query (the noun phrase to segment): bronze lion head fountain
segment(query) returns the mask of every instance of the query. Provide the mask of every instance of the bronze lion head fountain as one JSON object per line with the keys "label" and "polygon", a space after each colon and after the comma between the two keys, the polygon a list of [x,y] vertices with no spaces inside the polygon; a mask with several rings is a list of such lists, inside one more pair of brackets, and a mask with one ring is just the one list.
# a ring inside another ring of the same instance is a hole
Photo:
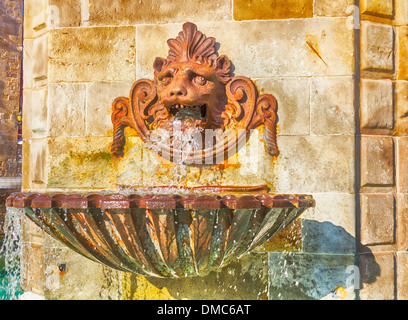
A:
{"label": "bronze lion head fountain", "polygon": [[[229,262],[254,250],[291,223],[305,210],[316,204],[310,195],[281,195],[269,194],[261,187],[237,187],[203,186],[191,189],[189,193],[163,193],[166,189],[138,190],[133,194],[52,194],[18,193],[11,195],[6,202],[9,207],[21,208],[32,221],[73,250],[90,259],[122,271],[157,277],[187,277],[207,274],[212,270],[226,266]],[[211,165],[222,162],[236,152],[255,128],[264,124],[266,150],[272,156],[278,156],[278,149],[276,141],[277,101],[272,94],[260,95],[255,85],[249,78],[233,75],[230,61],[226,56],[217,54],[215,38],[204,36],[193,23],[184,23],[183,29],[175,39],[167,40],[170,48],[167,58],[156,58],[154,62],[154,80],[141,79],[133,84],[129,97],[120,97],[114,100],[112,118],[114,133],[111,152],[114,157],[125,157],[124,150],[126,141],[125,128],[132,127],[149,148],[167,160],[185,165]],[[191,149],[178,137],[188,136]]]}
{"label": "bronze lion head fountain", "polygon": [[[265,124],[265,141],[269,155],[278,155],[276,139],[277,102],[272,94],[260,95],[254,83],[248,78],[240,76],[232,76],[230,60],[224,55],[218,56],[215,38],[207,37],[192,23],[184,23],[183,30],[175,39],[168,39],[169,49],[168,58],[156,58],[154,62],[154,80],[143,79],[136,82],[132,87],[129,98],[118,97],[113,104],[112,120],[114,128],[114,136],[111,151],[114,156],[122,158],[125,142],[124,128],[129,126],[136,130],[143,142],[152,142],[151,148],[167,160],[175,162],[176,158],[187,164],[208,164],[219,163],[236,151],[237,147],[245,141],[251,130]],[[182,142],[176,140],[176,132],[185,133],[194,138],[194,148],[186,149]]]}

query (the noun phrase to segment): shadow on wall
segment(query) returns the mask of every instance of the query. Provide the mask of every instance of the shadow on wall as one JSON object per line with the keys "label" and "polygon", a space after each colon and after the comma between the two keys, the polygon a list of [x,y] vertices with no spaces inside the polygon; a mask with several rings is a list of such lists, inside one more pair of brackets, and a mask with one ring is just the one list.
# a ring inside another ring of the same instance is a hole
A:
{"label": "shadow on wall", "polygon": [[[343,228],[328,222],[320,222],[312,220],[302,220],[303,239],[302,244],[303,252],[290,252],[254,253],[237,261],[218,271],[211,272],[209,276],[183,279],[162,279],[150,277],[146,277],[147,281],[158,289],[166,289],[172,298],[179,299],[216,300],[308,300],[335,299],[339,298],[334,293],[335,289],[339,287],[347,288],[344,299],[355,299],[358,294],[358,289],[365,284],[373,283],[381,273],[379,266],[373,259],[369,275],[362,275],[356,263],[356,239]],[[138,276],[131,275],[131,286],[128,299],[138,298]],[[364,248],[369,253],[369,248]],[[357,289],[354,293],[353,287]]]}
{"label": "shadow on wall", "polygon": [[[333,299],[358,299],[360,290],[364,285],[374,283],[381,272],[379,265],[375,261],[374,256],[368,247],[359,246],[367,255],[372,257],[369,271],[360,269],[356,255],[356,239],[343,228],[328,222],[321,222],[305,219],[302,222],[302,252],[297,253],[271,253],[269,261],[270,279],[269,298],[273,300],[310,300]],[[335,291],[339,287],[346,289],[344,294],[340,297]]]}

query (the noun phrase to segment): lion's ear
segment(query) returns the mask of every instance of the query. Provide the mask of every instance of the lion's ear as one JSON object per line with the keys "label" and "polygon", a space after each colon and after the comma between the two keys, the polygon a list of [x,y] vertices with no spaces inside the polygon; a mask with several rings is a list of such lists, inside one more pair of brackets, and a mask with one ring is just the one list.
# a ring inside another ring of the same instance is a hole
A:
{"label": "lion's ear", "polygon": [[155,62],[154,60],[153,66],[155,74],[156,75],[161,72],[166,63],[166,59],[160,57],[156,57]]}
{"label": "lion's ear", "polygon": [[216,63],[216,72],[219,79],[221,81],[226,84],[231,78],[231,63],[227,56],[226,55],[222,55],[217,58]]}

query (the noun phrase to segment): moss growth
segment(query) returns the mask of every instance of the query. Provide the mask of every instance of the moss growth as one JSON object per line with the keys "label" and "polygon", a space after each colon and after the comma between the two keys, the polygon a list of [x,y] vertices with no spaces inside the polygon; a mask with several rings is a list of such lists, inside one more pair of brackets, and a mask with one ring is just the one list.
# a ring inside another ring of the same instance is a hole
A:
{"label": "moss growth", "polygon": [[108,151],[90,152],[77,152],[70,150],[69,152],[62,160],[55,164],[51,164],[51,168],[47,186],[49,188],[63,187],[84,188],[104,188],[110,185],[111,179],[115,177],[115,175],[110,173],[112,170],[112,156]]}

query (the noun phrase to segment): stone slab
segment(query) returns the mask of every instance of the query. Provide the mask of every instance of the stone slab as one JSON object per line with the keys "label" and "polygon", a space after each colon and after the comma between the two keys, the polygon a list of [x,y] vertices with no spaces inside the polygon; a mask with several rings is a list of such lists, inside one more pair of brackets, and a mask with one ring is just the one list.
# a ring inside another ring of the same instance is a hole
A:
{"label": "stone slab", "polygon": [[145,0],[141,1],[127,0],[115,0],[107,2],[102,2],[98,0],[88,0],[88,6],[89,16],[87,24],[100,26],[109,25],[125,25],[148,24],[156,24],[173,23],[189,21],[195,22],[204,21],[223,21],[231,19],[231,4],[229,0],[210,0],[204,1],[194,0],[182,3],[171,1],[164,2],[159,0]]}
{"label": "stone slab", "polygon": [[[347,29],[345,18],[336,18],[330,19],[318,18],[307,20],[298,19],[293,20],[255,21],[198,23],[198,29],[208,36],[215,37],[220,44],[219,53],[227,55],[233,64],[235,74],[255,78],[291,77],[336,75],[354,75],[354,31]],[[156,56],[167,57],[168,49],[166,41],[170,38],[175,38],[182,29],[180,24],[157,26],[137,26],[137,78],[153,78],[153,63]]]}
{"label": "stone slab", "polygon": [[280,19],[303,18],[311,18],[313,15],[313,0],[277,0],[273,1],[269,0],[254,0],[250,1],[244,0],[233,0],[233,14],[235,20],[259,20]]}
{"label": "stone slab", "polygon": [[135,27],[126,26],[124,27],[75,28],[64,28],[51,30],[49,34],[49,80],[51,83],[62,82],[94,82],[117,81],[135,81]]}
{"label": "stone slab", "polygon": [[354,136],[278,136],[278,142],[281,152],[274,166],[272,175],[275,178],[276,192],[281,193],[354,193]]}

